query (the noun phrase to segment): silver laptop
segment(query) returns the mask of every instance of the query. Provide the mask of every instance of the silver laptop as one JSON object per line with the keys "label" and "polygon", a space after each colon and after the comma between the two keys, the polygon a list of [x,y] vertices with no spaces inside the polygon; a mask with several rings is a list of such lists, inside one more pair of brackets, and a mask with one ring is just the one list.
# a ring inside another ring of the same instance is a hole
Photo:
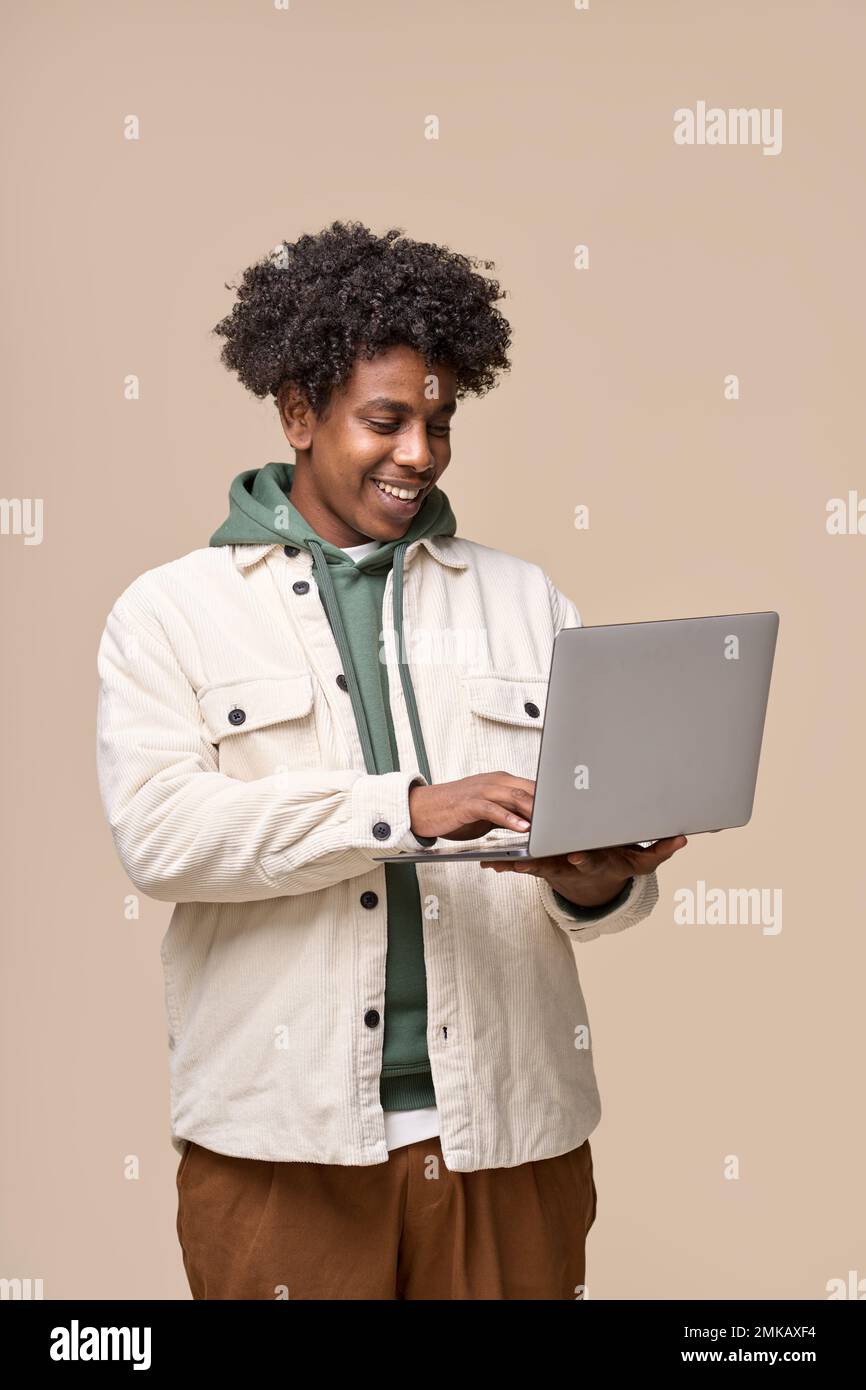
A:
{"label": "silver laptop", "polygon": [[446,840],[443,846],[373,856],[386,862],[426,862],[541,857],[610,846],[643,845],[677,834],[691,835],[745,825],[751,818],[779,620],[777,612],[749,613],[561,629],[553,647],[529,835],[525,836],[497,827],[489,834],[501,842],[460,850],[460,841]]}

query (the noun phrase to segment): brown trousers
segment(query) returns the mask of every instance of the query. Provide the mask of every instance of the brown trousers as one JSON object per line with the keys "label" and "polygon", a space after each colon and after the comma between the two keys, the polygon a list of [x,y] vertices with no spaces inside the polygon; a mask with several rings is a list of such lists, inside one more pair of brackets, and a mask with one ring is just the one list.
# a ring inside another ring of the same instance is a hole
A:
{"label": "brown trousers", "polygon": [[584,1297],[586,1236],[595,1219],[597,1199],[589,1140],[565,1154],[508,1168],[453,1173],[445,1165],[438,1136],[417,1141],[390,1152],[388,1162],[367,1167],[262,1161],[222,1155],[190,1142],[179,1162],[177,1232],[193,1299],[422,1300],[577,1299]]}

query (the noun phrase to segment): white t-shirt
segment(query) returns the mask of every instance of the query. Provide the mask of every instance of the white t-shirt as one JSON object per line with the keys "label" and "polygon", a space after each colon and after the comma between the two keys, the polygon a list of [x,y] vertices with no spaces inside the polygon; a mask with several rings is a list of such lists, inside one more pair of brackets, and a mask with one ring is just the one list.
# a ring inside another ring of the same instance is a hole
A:
{"label": "white t-shirt", "polygon": [[[433,1106],[414,1110],[388,1111],[384,1113],[386,1147],[390,1151],[419,1140],[437,1136],[440,1132],[438,1108]],[[344,551],[355,561],[378,548],[380,543],[376,541],[370,541],[353,547],[343,547]]]}

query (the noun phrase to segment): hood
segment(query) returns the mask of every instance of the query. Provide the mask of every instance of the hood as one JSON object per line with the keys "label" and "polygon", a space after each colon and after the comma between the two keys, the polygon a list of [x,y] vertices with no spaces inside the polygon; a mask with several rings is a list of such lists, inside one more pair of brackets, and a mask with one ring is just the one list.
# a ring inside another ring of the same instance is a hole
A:
{"label": "hood", "polygon": [[[328,565],[354,562],[342,549],[320,538],[289,499],[295,463],[270,462],[261,468],[246,470],[236,476],[229,490],[229,515],[209,540],[209,545],[256,544],[270,541],[310,550],[312,540],[327,559]],[[392,563],[395,549],[427,536],[456,534],[456,520],[446,494],[434,485],[402,537],[383,542],[376,550],[358,561],[358,567],[367,570],[389,569]]]}

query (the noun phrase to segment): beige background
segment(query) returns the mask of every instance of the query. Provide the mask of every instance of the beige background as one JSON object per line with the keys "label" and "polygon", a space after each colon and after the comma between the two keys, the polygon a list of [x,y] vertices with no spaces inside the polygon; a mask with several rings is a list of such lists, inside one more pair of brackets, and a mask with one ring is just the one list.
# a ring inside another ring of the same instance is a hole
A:
{"label": "beige background", "polygon": [[[95,776],[96,647],[110,604],[140,572],[204,545],[225,514],[229,481],[241,469],[291,457],[270,404],[257,402],[222,368],[210,329],[233,302],[223,284],[276,244],[344,216],[494,259],[515,336],[513,372],[491,396],[459,407],[445,487],[464,535],[542,563],[591,623],[777,608],[782,620],[755,812],[749,827],[697,838],[660,873],[661,903],[643,925],[578,950],[605,1115],[592,1138],[600,1206],[587,1251],[590,1298],[825,1298],[828,1279],[866,1278],[863,1081],[863,761],[865,536],[828,536],[826,501],[866,487],[863,453],[863,7],[856,3],[593,3],[585,14],[562,2],[303,3],[284,12],[247,0],[104,2],[4,7],[2,174],[15,211],[4,227],[3,496],[44,498],[44,543],[0,535],[3,605],[3,1219],[0,1276],[43,1278],[45,1297],[188,1298],[174,1227],[175,1197],[159,946],[171,907],[143,899],[140,921],[124,920],[125,880],[101,812]],[[783,109],[783,149],[675,146],[673,110],[697,103]],[[711,886],[783,889],[783,929],[674,925],[672,893],[701,879]],[[141,400],[122,399],[126,374],[141,375]],[[725,374],[739,374],[741,400],[723,399]],[[572,268],[575,244],[590,246],[590,270]],[[577,503],[591,506],[591,530],[573,528]],[[142,122],[139,142],[122,138],[130,112]],[[124,1156],[139,1156],[140,1179],[124,1179]],[[423,138],[429,113],[442,121],[439,141]],[[724,1179],[726,1155],[740,1159],[739,1180]]]}

